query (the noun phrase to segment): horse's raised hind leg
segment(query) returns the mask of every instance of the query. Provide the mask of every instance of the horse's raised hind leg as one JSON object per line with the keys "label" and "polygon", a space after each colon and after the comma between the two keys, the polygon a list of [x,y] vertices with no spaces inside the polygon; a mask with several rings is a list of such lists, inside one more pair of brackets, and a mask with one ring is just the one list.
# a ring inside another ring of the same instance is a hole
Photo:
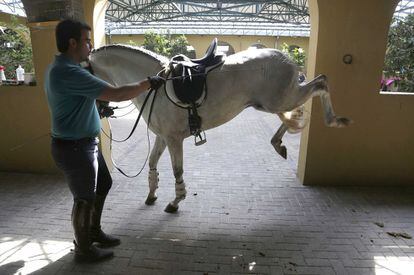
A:
{"label": "horse's raised hind leg", "polygon": [[157,171],[157,165],[160,158],[166,147],[166,144],[162,138],[158,136],[156,136],[156,138],[154,146],[151,152],[150,158],[149,161],[149,170],[148,178],[149,186],[149,193],[145,202],[145,204],[149,205],[153,205],[157,198],[156,193],[155,194],[157,187],[158,189],[159,176],[158,178],[159,173]]}
{"label": "horse's raised hind leg", "polygon": [[288,129],[287,124],[286,126],[283,122],[271,140],[271,143],[275,149],[277,153],[283,157],[285,159],[287,159],[287,150],[285,146],[283,145],[282,144],[282,138]]}
{"label": "horse's raised hind leg", "polygon": [[164,211],[169,213],[173,213],[177,211],[179,206],[179,202],[185,199],[187,193],[185,188],[185,184],[182,175],[183,177],[183,141],[181,138],[180,140],[174,139],[169,139],[167,141],[168,151],[169,149],[172,164],[173,172],[176,180],[175,185],[175,191],[176,195],[175,199],[168,204]]}
{"label": "horse's raised hind leg", "polygon": [[334,112],[328,88],[326,76],[320,75],[306,84],[300,86],[299,90],[303,100],[303,103],[307,101],[310,98],[314,96],[319,95],[321,99],[321,102],[323,107],[325,124],[330,127],[344,127],[348,125],[352,122],[350,119],[343,117],[336,116]]}

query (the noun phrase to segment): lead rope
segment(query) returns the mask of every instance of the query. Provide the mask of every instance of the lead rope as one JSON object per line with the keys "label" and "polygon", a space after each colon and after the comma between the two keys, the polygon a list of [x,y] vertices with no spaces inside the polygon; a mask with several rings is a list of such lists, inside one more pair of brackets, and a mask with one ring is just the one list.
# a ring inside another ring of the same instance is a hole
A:
{"label": "lead rope", "polygon": [[122,140],[116,140],[112,138],[112,131],[110,122],[108,121],[110,130],[110,134],[109,136],[103,131],[105,135],[109,138],[111,142],[110,146],[112,149],[112,141],[119,142],[123,142],[127,140],[131,137],[135,130],[142,115],[144,109],[150,96],[152,93],[154,94],[153,99],[151,103],[150,108],[148,119],[147,128],[147,133],[148,149],[146,158],[143,165],[142,166],[138,173],[134,175],[129,175],[126,173],[118,166],[113,158],[112,153],[111,155],[111,159],[112,163],[117,170],[123,175],[129,178],[134,178],[140,175],[144,169],[149,157],[150,153],[151,144],[149,134],[149,128],[151,116],[153,109],[154,104],[158,90],[151,89],[147,95],[141,108],[137,119],[132,130],[128,136],[128,137]]}

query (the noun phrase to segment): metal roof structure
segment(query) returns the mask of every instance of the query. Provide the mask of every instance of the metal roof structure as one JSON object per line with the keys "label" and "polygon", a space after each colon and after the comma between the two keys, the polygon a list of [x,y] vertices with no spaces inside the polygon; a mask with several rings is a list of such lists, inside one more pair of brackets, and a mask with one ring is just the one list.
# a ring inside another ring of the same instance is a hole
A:
{"label": "metal roof structure", "polygon": [[111,34],[139,34],[152,29],[162,33],[206,34],[237,35],[267,35],[274,36],[278,35],[291,36],[309,36],[310,25],[309,21],[308,0],[274,0],[270,1],[256,0],[175,0],[109,0],[110,4],[107,10],[107,32]]}
{"label": "metal roof structure", "polygon": [[[106,34],[139,34],[149,30],[155,30],[161,33],[238,35],[293,36],[308,36],[310,27],[309,23],[308,0],[276,0],[270,1],[256,0],[137,0],[109,0],[109,6],[106,12]],[[0,0],[0,12],[26,16],[21,0]],[[401,0],[398,5],[394,16],[397,21],[409,14],[414,13],[414,0]]]}
{"label": "metal roof structure", "polygon": [[414,0],[400,0],[400,1],[398,5],[394,14],[394,18],[397,20],[400,20],[409,14],[410,14],[414,13]]}
{"label": "metal roof structure", "polygon": [[11,14],[13,14],[26,17],[26,14],[24,10],[22,2],[19,0],[0,0],[0,11],[3,12]]}

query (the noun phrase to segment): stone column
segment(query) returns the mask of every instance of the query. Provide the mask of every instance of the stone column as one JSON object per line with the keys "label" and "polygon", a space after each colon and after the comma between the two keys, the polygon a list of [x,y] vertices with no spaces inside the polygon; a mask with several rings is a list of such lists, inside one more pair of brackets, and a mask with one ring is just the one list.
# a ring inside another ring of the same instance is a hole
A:
{"label": "stone column", "polygon": [[[319,98],[315,98],[308,106],[312,113],[309,125],[303,132],[299,159],[298,174],[301,181],[308,185],[321,184],[333,185],[346,184],[414,184],[414,170],[411,166],[414,162],[414,130],[412,126],[414,121],[414,97],[402,96],[386,96],[379,93],[388,33],[390,22],[398,0],[310,0],[311,31],[308,72],[309,78],[323,73],[328,76],[331,96],[336,113],[354,119],[354,124],[347,128],[339,129],[325,127]],[[347,64],[342,60],[346,54],[352,56],[352,63]]]}
{"label": "stone column", "polygon": [[[105,36],[105,16],[106,10],[109,4],[108,0],[83,0],[83,6],[84,20],[92,29],[91,33],[92,41],[94,48],[98,48],[104,45],[106,41]],[[101,142],[100,144],[100,148],[105,159],[108,167],[111,171],[113,168],[111,157],[111,151],[110,140],[105,134],[101,132],[100,137]],[[108,121],[105,117],[101,122],[103,131],[108,134],[110,133],[110,129]]]}
{"label": "stone column", "polygon": [[84,17],[83,13],[82,0],[22,0],[26,12],[27,18],[29,23],[38,22],[58,21],[64,18],[73,18],[82,20]]}
{"label": "stone column", "polygon": [[[36,93],[32,93],[30,97],[39,97],[42,106],[33,106],[33,109],[42,110],[43,116],[42,123],[45,132],[48,130],[50,123],[49,115],[43,90],[43,82],[44,74],[48,65],[52,62],[54,55],[58,52],[55,45],[55,27],[60,20],[66,18],[72,18],[84,21],[90,25],[92,29],[92,41],[96,47],[102,46],[105,41],[105,28],[104,24],[105,16],[105,12],[108,4],[107,0],[45,0],[23,0],[23,2],[26,12],[31,35],[34,62],[37,81]],[[110,168],[111,166],[110,157],[110,149],[109,140],[103,135],[101,135],[101,149]],[[41,172],[45,170],[55,171],[53,163],[48,156],[46,164],[42,165]],[[109,132],[107,120],[103,120],[102,123],[104,129]],[[46,147],[38,150],[50,152],[48,142],[45,142]],[[37,167],[32,170],[37,172]],[[31,156],[27,156],[30,162]],[[50,168],[45,168],[45,166],[50,166]]]}

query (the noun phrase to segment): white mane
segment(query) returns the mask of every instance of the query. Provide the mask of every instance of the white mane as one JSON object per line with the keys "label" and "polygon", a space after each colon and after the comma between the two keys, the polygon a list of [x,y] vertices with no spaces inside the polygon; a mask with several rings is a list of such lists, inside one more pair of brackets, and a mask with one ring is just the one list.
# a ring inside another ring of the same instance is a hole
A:
{"label": "white mane", "polygon": [[113,45],[109,45],[101,47],[92,51],[92,54],[101,52],[105,53],[105,51],[111,51],[111,52],[119,50],[122,52],[126,50],[131,52],[134,54],[138,54],[146,56],[152,58],[161,63],[162,67],[169,63],[169,59],[166,57],[155,53],[142,47],[133,46],[120,44],[111,44]]}

